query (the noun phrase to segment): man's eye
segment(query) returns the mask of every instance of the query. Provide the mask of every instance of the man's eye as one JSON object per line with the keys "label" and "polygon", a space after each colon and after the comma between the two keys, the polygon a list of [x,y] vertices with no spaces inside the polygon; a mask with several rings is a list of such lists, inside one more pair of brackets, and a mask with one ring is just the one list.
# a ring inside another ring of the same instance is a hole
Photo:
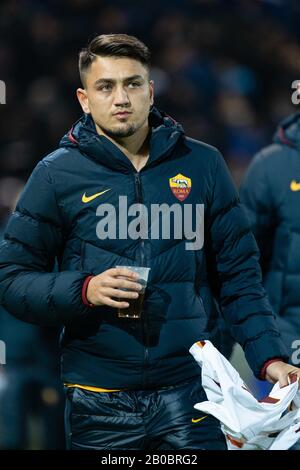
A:
{"label": "man's eye", "polygon": [[137,87],[141,85],[140,84],[139,82],[132,82],[128,84],[130,85],[129,86]]}
{"label": "man's eye", "polygon": [[99,89],[102,91],[107,91],[111,90],[111,85],[107,84],[106,85],[102,85]]}

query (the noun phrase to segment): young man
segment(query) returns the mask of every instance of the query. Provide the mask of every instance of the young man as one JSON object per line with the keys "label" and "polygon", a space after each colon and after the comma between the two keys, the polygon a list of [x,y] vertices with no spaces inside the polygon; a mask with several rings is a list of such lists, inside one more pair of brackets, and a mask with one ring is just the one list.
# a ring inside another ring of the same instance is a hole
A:
{"label": "young man", "polygon": [[[134,37],[120,34],[97,36],[80,55],[79,65],[83,88],[78,88],[77,93],[84,115],[61,141],[59,149],[41,161],[32,174],[8,224],[0,251],[0,294],[3,305],[9,312],[26,321],[43,324],[65,324],[62,339],[62,376],[67,392],[66,422],[69,449],[226,449],[217,420],[193,410],[194,403],[207,399],[201,385],[198,366],[188,351],[194,342],[205,337],[206,316],[199,292],[205,261],[215,274],[220,304],[236,340],[242,344],[247,358],[256,375],[265,374],[269,380],[286,384],[289,372],[296,368],[284,363],[286,354],[261,282],[256,246],[223,159],[215,148],[187,137],[179,124],[154,106],[154,84],[149,78],[150,55],[147,47]],[[118,318],[117,309],[127,309],[131,300],[137,298],[140,286],[132,271],[115,265],[139,265],[151,268],[141,319]],[[204,207],[204,251],[200,239],[199,212]],[[59,272],[51,273],[55,258],[58,258]],[[159,204],[163,217],[153,215]]]}
{"label": "young man", "polygon": [[290,361],[295,365],[300,365],[300,292],[299,288],[300,274],[300,216],[299,212],[300,196],[300,113],[298,112],[288,117],[280,123],[274,136],[272,144],[262,149],[254,158],[248,170],[241,188],[241,197],[247,209],[251,226],[261,253],[260,263],[262,269],[264,285],[281,331],[282,337],[289,354]]}

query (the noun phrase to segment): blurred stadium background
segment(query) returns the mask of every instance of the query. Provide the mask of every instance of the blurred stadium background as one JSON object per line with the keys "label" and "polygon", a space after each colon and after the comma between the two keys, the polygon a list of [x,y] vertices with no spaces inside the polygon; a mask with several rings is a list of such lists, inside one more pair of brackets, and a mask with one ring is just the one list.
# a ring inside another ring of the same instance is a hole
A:
{"label": "blurred stadium background", "polygon": [[[78,51],[96,34],[122,32],[135,35],[141,39],[153,50],[152,78],[155,83],[155,103],[182,124],[187,134],[196,139],[205,141],[221,150],[238,186],[254,153],[269,142],[279,120],[298,109],[291,101],[291,83],[300,78],[300,2],[295,0],[154,0],[147,2],[124,0],[105,1],[101,0],[2,0],[0,4],[0,79],[6,82],[6,105],[0,105],[0,234],[20,192],[37,162],[56,147],[60,138],[81,113],[75,94],[79,81],[77,66]],[[57,354],[58,332],[52,329],[44,329],[21,323],[0,310],[0,338],[7,343],[7,363],[0,371],[0,448],[64,448],[62,419],[63,400],[58,383],[59,360]],[[246,379],[251,382],[251,377],[237,349],[233,361]]]}

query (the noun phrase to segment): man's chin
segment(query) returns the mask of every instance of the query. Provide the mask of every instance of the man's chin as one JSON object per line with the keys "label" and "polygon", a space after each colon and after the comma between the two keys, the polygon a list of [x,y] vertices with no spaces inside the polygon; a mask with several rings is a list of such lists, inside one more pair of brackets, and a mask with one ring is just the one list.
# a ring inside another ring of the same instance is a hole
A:
{"label": "man's chin", "polygon": [[110,137],[113,138],[125,138],[133,135],[136,131],[137,130],[135,126],[131,126],[129,127],[124,128],[120,127],[115,129],[103,129],[106,134]]}

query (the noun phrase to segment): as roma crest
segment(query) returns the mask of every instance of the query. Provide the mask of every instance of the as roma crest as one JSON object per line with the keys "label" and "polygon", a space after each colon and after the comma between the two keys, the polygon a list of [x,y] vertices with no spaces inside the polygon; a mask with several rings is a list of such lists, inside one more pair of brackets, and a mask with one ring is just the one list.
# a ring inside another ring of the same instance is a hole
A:
{"label": "as roma crest", "polygon": [[175,176],[169,179],[169,184],[172,192],[177,199],[181,201],[185,200],[189,194],[190,193],[192,184],[191,179],[179,173]]}

